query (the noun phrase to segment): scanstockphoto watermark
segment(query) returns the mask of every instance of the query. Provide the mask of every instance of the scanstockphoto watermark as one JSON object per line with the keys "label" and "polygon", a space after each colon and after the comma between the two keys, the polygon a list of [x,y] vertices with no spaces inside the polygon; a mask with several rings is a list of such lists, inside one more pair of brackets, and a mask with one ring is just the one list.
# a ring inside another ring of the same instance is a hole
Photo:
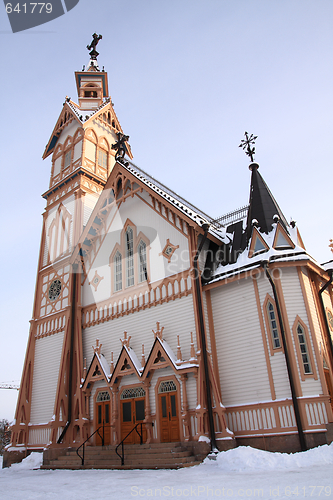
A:
{"label": "scanstockphoto watermark", "polygon": [[5,9],[8,16],[13,33],[23,31],[49,22],[63,15],[73,9],[79,2],[79,0],[50,0],[46,2],[15,1],[11,2],[4,0]]}
{"label": "scanstockphoto watermark", "polygon": [[200,486],[190,486],[182,488],[171,486],[163,486],[159,488],[142,488],[138,486],[131,486],[130,491],[131,497],[137,497],[142,498],[146,497],[153,498],[169,497],[178,498],[186,497],[193,498],[257,498],[283,498],[292,496],[303,497],[330,497],[332,493],[331,486],[317,486],[319,485],[310,486],[288,485],[284,487],[277,486],[265,488],[240,488],[214,487],[202,485]]}
{"label": "scanstockphoto watermark", "polygon": [[185,488],[181,488],[172,486],[164,486],[160,488],[141,488],[137,486],[131,486],[131,497],[172,497],[176,498],[187,497],[202,498],[217,497],[217,498],[221,497],[232,498],[230,497],[260,498],[264,497],[264,489],[242,489],[242,488],[235,490],[231,488],[221,487],[222,488],[217,488],[201,485],[203,486],[189,486]]}

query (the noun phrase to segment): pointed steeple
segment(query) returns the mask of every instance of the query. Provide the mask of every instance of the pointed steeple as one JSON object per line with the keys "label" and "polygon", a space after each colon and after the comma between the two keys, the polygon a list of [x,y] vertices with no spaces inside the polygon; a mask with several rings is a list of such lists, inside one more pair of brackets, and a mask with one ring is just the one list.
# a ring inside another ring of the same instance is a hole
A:
{"label": "pointed steeple", "polygon": [[280,208],[264,180],[258,171],[259,165],[254,162],[250,164],[249,168],[252,172],[250,194],[249,207],[247,219],[247,242],[250,239],[253,225],[252,221],[257,220],[256,224],[260,232],[268,234],[272,229],[272,224],[278,220],[288,232],[288,224]]}

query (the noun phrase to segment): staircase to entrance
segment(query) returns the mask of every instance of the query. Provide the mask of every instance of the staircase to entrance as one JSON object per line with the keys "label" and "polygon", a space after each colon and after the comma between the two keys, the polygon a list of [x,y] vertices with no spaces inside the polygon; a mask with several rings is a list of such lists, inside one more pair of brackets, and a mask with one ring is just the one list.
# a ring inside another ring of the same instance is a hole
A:
{"label": "staircase to entrance", "polygon": [[84,466],[75,449],[70,449],[64,454],[55,459],[44,461],[43,469],[144,469],[174,469],[196,465],[200,463],[203,457],[195,456],[192,451],[188,450],[180,442],[170,443],[130,444],[126,445],[124,452],[124,465],[121,465],[121,460],[115,450],[117,446],[86,446],[85,453]]}

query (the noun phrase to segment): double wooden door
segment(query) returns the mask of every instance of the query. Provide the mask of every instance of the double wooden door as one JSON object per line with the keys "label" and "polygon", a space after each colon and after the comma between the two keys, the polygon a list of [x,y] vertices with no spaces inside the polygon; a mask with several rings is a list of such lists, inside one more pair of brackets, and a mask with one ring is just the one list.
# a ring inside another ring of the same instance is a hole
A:
{"label": "double wooden door", "polygon": [[159,394],[159,406],[160,422],[161,442],[172,442],[179,441],[180,437],[179,426],[179,420],[177,398],[177,391],[173,392],[168,392]]}
{"label": "double wooden door", "polygon": [[[145,417],[145,398],[133,398],[131,399],[121,400],[121,440],[123,440],[127,435],[135,426],[136,424],[144,421]],[[125,443],[129,444],[140,443],[140,438],[137,432],[135,430],[126,438]],[[143,435],[143,442],[145,442],[147,438],[145,425],[142,425]],[[137,426],[138,432],[141,432],[141,426]]]}
{"label": "double wooden door", "polygon": [[101,436],[104,436],[104,446],[110,445],[111,441],[110,416],[110,401],[104,401],[98,402],[98,400],[96,404],[97,426],[97,430],[99,427],[99,431],[96,434],[96,442],[97,446],[102,446],[102,440]]}

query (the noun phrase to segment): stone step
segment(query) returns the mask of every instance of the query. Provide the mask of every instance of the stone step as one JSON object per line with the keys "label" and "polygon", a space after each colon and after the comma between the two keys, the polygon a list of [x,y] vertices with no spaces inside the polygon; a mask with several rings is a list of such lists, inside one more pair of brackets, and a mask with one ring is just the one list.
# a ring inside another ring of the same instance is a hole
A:
{"label": "stone step", "polygon": [[[116,446],[97,447],[89,446],[85,448],[85,455],[84,466],[81,465],[81,459],[73,449],[44,466],[41,468],[58,469],[90,469],[94,468],[99,469],[121,469],[125,468],[132,469],[142,469],[149,468],[154,469],[177,468],[199,464],[192,452],[181,446],[178,441],[173,443],[158,443],[125,445],[124,450],[124,456],[125,466],[121,466],[121,459],[115,452]],[[121,448],[117,450],[121,454]],[[82,455],[82,448],[79,453]]]}
{"label": "stone step", "polygon": [[[167,457],[178,458],[189,457],[193,456],[191,452],[187,450],[183,450],[181,451],[177,451],[165,454],[166,453],[138,453],[125,453],[124,456],[125,460],[129,459],[144,458],[151,458],[156,460],[161,458],[165,459]],[[114,458],[120,460],[119,456],[114,452],[108,452],[107,454],[103,454],[98,455],[85,453],[85,461],[90,460],[109,460]],[[74,461],[81,460],[76,453],[72,454],[67,454],[58,458],[59,461]]]}
{"label": "stone step", "polygon": [[[156,460],[152,459],[138,460],[125,460],[125,465],[133,468],[149,466],[154,466],[164,468],[168,465],[176,465],[180,466],[182,465],[194,463],[195,461],[194,457],[184,457],[186,458],[171,459],[167,459]],[[121,467],[121,463],[120,459],[116,460],[89,460],[85,461],[84,467],[89,468],[97,468],[101,469],[106,468]],[[81,461],[74,462],[69,462],[63,461],[59,463],[56,461],[52,461],[49,466],[54,468],[61,467],[69,468],[76,467],[81,467]]]}
{"label": "stone step", "polygon": [[[163,454],[187,452],[186,448],[178,447],[179,448],[166,449],[162,448],[156,449],[145,449],[141,448],[135,449],[130,449],[124,448],[124,454],[132,455],[137,454]],[[115,449],[101,450],[98,452],[94,450],[92,451],[85,448],[85,456],[108,456],[112,454],[116,454]],[[77,456],[76,451],[67,452],[68,456],[72,455],[73,456]],[[121,453],[121,448],[118,448],[118,453]],[[80,455],[82,455],[83,451],[79,450]]]}
{"label": "stone step", "polygon": [[102,469],[125,470],[133,470],[137,469],[140,470],[153,469],[157,470],[166,469],[176,469],[194,466],[200,464],[200,461],[195,461],[193,462],[177,464],[166,463],[161,466],[157,465],[142,465],[134,466],[130,465],[118,466],[105,466],[103,463],[103,467],[96,467],[95,465],[91,466],[71,465],[63,465],[58,464],[54,465],[42,465],[41,469],[55,470],[56,469],[78,470],[93,469]]}
{"label": "stone step", "polygon": [[[153,443],[149,444],[145,443],[141,445],[139,444],[124,444],[124,450],[144,450],[149,449],[152,453],[155,450],[159,450],[164,449],[162,450],[168,451],[173,450],[171,449],[182,447],[180,442],[173,443]],[[99,454],[102,452],[110,450],[115,450],[116,446],[112,445],[107,446],[85,446],[85,452],[89,451],[90,453],[94,453]],[[75,450],[71,451],[75,453]],[[120,445],[119,449],[122,447]]]}

